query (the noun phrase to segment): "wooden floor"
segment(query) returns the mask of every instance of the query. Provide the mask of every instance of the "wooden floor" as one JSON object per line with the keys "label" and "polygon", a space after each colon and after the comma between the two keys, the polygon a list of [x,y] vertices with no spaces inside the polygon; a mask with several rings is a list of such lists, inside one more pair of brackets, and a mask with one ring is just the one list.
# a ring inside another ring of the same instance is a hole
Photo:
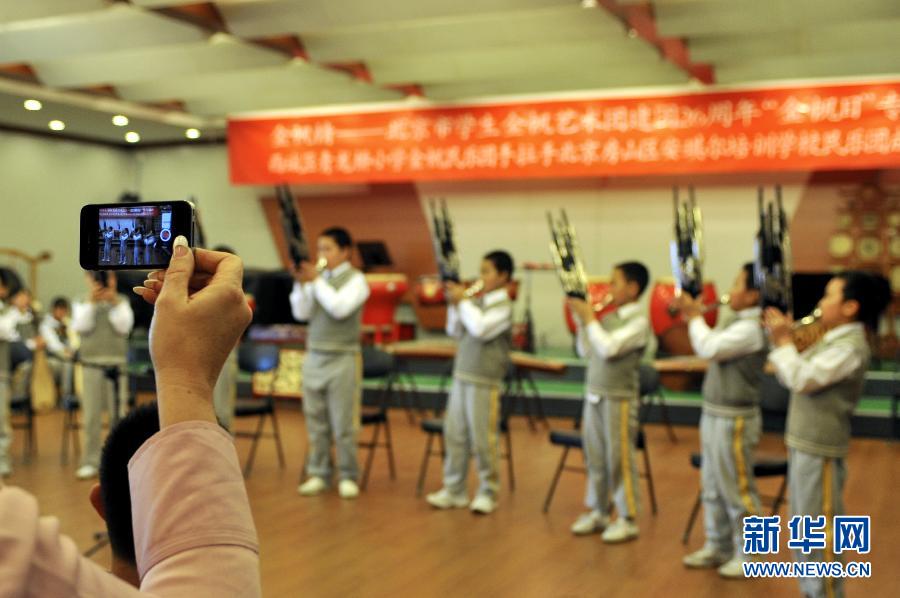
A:
{"label": "wooden floor", "polygon": [[[390,482],[383,450],[379,450],[368,491],[355,501],[340,500],[335,493],[305,499],[296,493],[304,436],[302,417],[294,404],[279,409],[288,464],[280,471],[271,440],[263,441],[248,488],[261,541],[262,579],[265,596],[347,597],[352,596],[510,596],[561,597],[590,596],[764,596],[768,598],[800,595],[795,580],[723,581],[714,572],[685,570],[679,561],[687,549],[679,541],[698,486],[698,473],[687,464],[690,452],[698,449],[697,429],[677,427],[678,444],[671,444],[662,426],[650,425],[646,430],[660,508],[656,518],[649,513],[645,483],[641,487],[644,506],[639,540],[622,546],[605,546],[598,536],[575,538],[567,531],[580,511],[584,480],[582,474],[564,474],[550,512],[542,515],[541,506],[560,452],[549,445],[545,431],[531,432],[522,418],[511,421],[517,480],[516,492],[509,492],[505,471],[499,509],[491,516],[477,517],[464,510],[437,512],[413,495],[425,435],[399,411],[391,413],[399,477]],[[895,565],[900,561],[900,527],[896,522],[900,500],[900,444],[877,440],[855,439],[849,460],[849,478],[845,495],[848,513],[872,515],[872,579],[848,581],[848,597],[895,595]],[[39,417],[39,456],[29,464],[16,463],[15,475],[7,481],[37,494],[44,513],[59,516],[64,531],[86,550],[102,524],[86,500],[91,483],[74,480],[75,463],[63,467],[59,460],[61,415],[53,414]],[[760,450],[772,455],[784,450],[779,436],[765,436]],[[430,465],[428,491],[440,485],[440,464],[436,458]],[[702,525],[696,525],[689,548],[697,548],[702,541]],[[96,555],[96,562],[107,565],[108,548]],[[760,484],[763,493],[775,491],[771,481]],[[772,560],[790,560],[784,547]],[[238,451],[246,456],[248,441],[240,440]],[[17,438],[13,454],[21,455],[21,438]],[[556,421],[551,424],[566,428],[570,422]]]}

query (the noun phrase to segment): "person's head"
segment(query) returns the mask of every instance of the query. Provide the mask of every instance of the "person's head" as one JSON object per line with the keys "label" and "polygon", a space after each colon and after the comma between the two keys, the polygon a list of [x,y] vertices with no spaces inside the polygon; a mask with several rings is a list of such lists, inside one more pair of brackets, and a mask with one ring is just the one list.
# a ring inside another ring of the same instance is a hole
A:
{"label": "person's head", "polygon": [[505,251],[498,250],[487,253],[482,260],[480,271],[480,278],[484,286],[484,292],[490,292],[506,286],[511,282],[514,270],[514,261],[510,254]]}
{"label": "person's head", "polygon": [[11,304],[19,310],[24,312],[31,306],[32,298],[30,291],[26,288],[22,287],[11,297]]}
{"label": "person's head", "polygon": [[145,442],[160,430],[158,408],[154,402],[138,406],[125,416],[111,430],[104,444],[99,469],[99,483],[92,487],[89,499],[95,510],[106,523],[112,554],[112,573],[135,586],[138,582],[131,511],[131,500],[128,473],[128,461]]}
{"label": "person's head", "polygon": [[129,230],[126,226],[126,228],[124,228],[122,232],[122,236],[126,236],[129,234]]}
{"label": "person's head", "polygon": [[97,273],[89,271],[85,272],[85,278],[88,290],[93,291],[104,286],[103,282],[100,281],[105,279],[107,287],[116,288],[117,282],[115,271],[106,270],[108,271],[103,271],[103,274],[98,281]]}
{"label": "person's head", "polygon": [[649,280],[649,274],[647,268],[638,261],[621,262],[613,267],[609,291],[612,296],[612,304],[618,306],[637,301],[645,290]]}
{"label": "person's head", "polygon": [[344,263],[349,261],[351,256],[353,243],[350,233],[345,229],[341,227],[331,227],[322,232],[317,241],[317,255],[318,259],[325,259],[327,268],[331,270]]}
{"label": "person's head", "polygon": [[51,314],[57,321],[61,321],[67,317],[70,312],[70,302],[64,297],[59,296],[53,299],[51,306]]}
{"label": "person's head", "polygon": [[891,293],[889,284],[884,277],[867,272],[850,270],[838,273],[828,282],[823,296],[817,305],[821,312],[821,322],[829,330],[843,324],[859,321],[871,330],[876,330],[879,318],[890,300]]}
{"label": "person's head", "polygon": [[760,294],[755,273],[755,266],[751,261],[743,265],[734,280],[731,288],[729,292],[729,306],[733,311],[738,311],[750,308],[759,304],[760,300]]}

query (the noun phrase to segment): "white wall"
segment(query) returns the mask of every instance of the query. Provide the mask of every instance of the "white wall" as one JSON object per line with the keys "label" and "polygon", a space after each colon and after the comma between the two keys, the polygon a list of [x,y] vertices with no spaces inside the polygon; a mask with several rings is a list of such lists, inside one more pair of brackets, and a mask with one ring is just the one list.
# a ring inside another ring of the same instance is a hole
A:
{"label": "white wall", "polygon": [[[673,225],[671,185],[687,181],[660,178],[649,180],[631,179],[609,180],[546,181],[419,184],[423,203],[430,198],[445,197],[454,222],[464,272],[474,276],[482,255],[493,249],[505,249],[515,257],[520,280],[526,277],[520,265],[527,261],[550,262],[549,239],[546,211],[565,208],[576,230],[589,275],[608,275],[615,263],[627,260],[640,260],[650,269],[651,281],[671,276],[669,249]],[[699,177],[694,179],[698,201],[703,211],[707,255],[705,278],[716,283],[720,293],[727,290],[740,265],[752,258],[752,241],[757,229],[756,184],[782,183],[786,211],[793,213],[803,191],[806,175],[781,175],[777,177],[764,175],[753,177]],[[568,346],[571,340],[562,315],[561,288],[554,272],[533,272],[533,306],[538,346]]]}
{"label": "white wall", "polygon": [[273,190],[250,186],[232,186],[229,181],[227,151],[223,144],[154,149],[136,152],[134,158],[138,188],[143,201],[152,201],[195,198],[200,212],[208,246],[226,244],[235,249],[248,266],[264,268],[279,267],[278,255],[258,199],[263,194]]}
{"label": "white wall", "polygon": [[[0,247],[14,248],[33,255],[46,251],[52,252],[52,260],[40,265],[38,277],[38,298],[46,303],[55,295],[71,296],[81,294],[86,286],[78,261],[79,213],[84,203],[115,202],[122,191],[132,187],[134,174],[132,158],[125,152],[101,146],[4,132],[0,132]],[[4,264],[4,258],[0,255],[0,264]]]}

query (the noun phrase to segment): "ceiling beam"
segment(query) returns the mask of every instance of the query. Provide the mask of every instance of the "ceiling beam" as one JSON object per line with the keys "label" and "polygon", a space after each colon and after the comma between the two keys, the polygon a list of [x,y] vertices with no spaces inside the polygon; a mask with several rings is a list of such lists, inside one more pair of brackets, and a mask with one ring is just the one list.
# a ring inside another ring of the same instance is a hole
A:
{"label": "ceiling beam", "polygon": [[713,66],[707,63],[696,63],[691,61],[686,40],[679,38],[669,38],[663,37],[659,34],[652,5],[649,1],[638,4],[630,3],[624,4],[619,0],[596,0],[597,4],[621,21],[625,27],[628,35],[638,37],[656,48],[662,58],[676,66],[685,72],[692,78],[707,85],[715,83],[715,76]]}

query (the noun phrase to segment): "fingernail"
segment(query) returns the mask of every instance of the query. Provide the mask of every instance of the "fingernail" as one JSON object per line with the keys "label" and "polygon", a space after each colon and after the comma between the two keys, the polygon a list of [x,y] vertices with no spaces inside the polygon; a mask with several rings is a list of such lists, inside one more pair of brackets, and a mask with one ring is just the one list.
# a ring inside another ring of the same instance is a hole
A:
{"label": "fingernail", "polygon": [[160,272],[160,271],[156,270],[158,271],[153,271],[148,274],[148,280],[159,280]]}
{"label": "fingernail", "polygon": [[136,286],[132,288],[132,291],[136,294],[140,296],[142,296],[146,289],[143,287]]}
{"label": "fingernail", "polygon": [[174,257],[182,257],[186,255],[189,249],[187,239],[183,235],[179,235],[175,240],[174,245]]}
{"label": "fingernail", "polygon": [[154,280],[149,279],[145,281],[143,286],[154,290],[158,287],[160,281]]}

